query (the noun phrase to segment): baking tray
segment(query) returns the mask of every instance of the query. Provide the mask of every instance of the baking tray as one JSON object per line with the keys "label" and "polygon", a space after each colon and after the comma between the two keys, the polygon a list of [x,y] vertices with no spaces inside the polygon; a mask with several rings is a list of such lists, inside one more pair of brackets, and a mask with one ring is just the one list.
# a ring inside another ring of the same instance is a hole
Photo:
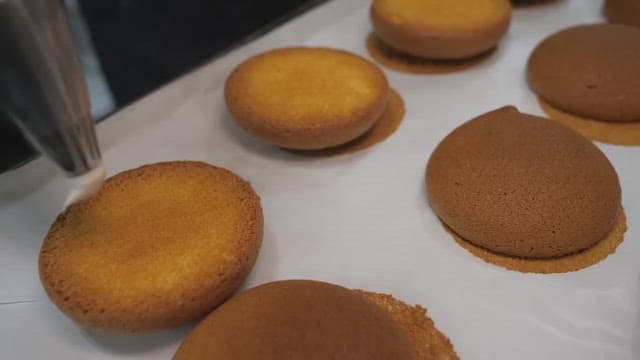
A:
{"label": "baking tray", "polygon": [[[451,130],[472,117],[509,103],[524,112],[542,114],[525,80],[524,69],[529,52],[544,36],[574,24],[602,21],[600,0],[561,0],[515,8],[511,28],[495,53],[479,64],[461,72],[435,75],[412,75],[385,70],[392,86],[405,98],[407,113],[404,121],[393,137],[363,152],[333,157],[305,157],[273,147],[247,136],[228,117],[221,92],[228,72],[246,57],[275,47],[301,45],[340,47],[368,57],[364,44],[371,27],[368,17],[369,1],[337,0],[322,5],[246,45],[207,64],[124,109],[98,125],[98,133],[109,174],[152,162],[184,159],[201,160],[230,169],[249,180],[261,196],[265,217],[265,234],[262,252],[244,288],[277,279],[299,278],[318,279],[357,288],[389,293],[408,302],[425,305],[439,328],[450,337],[462,359],[640,359],[640,251],[638,219],[640,215],[640,148],[598,144],[618,170],[629,229],[617,252],[596,265],[577,272],[547,275],[517,273],[488,264],[459,247],[445,231],[427,203],[423,182],[426,161],[437,143]],[[67,189],[63,176],[42,158],[0,177],[0,359],[149,359],[170,358],[189,327],[143,336],[106,335],[82,329],[60,313],[47,299],[37,277],[37,255],[42,238],[62,204]]]}

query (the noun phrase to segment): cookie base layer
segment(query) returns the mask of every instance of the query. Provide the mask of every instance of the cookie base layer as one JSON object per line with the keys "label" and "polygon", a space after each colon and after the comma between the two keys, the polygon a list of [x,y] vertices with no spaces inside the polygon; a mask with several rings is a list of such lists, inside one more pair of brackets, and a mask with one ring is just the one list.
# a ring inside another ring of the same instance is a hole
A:
{"label": "cookie base layer", "polygon": [[397,299],[390,295],[371,292],[360,290],[355,290],[366,297],[387,311],[401,326],[407,333],[418,354],[417,360],[457,360],[459,358],[447,336],[438,330],[432,320],[428,317],[426,309],[419,305],[411,306]]}
{"label": "cookie base layer", "polygon": [[580,117],[572,114],[567,113],[553,106],[538,96],[538,102],[542,109],[550,118],[571,128],[589,139],[606,143],[621,145],[640,145],[640,121],[627,123],[618,123],[602,121]]}
{"label": "cookie base layer", "polygon": [[331,156],[355,153],[373,146],[385,140],[393,134],[399,127],[404,117],[405,112],[404,101],[397,91],[390,89],[389,97],[387,103],[383,112],[372,128],[363,135],[345,144],[330,148],[317,150],[289,150],[298,154],[310,156]]}
{"label": "cookie base layer", "polygon": [[377,62],[391,69],[405,73],[420,74],[433,74],[448,73],[465,70],[482,62],[490,56],[495,51],[495,47],[483,53],[470,58],[459,60],[437,60],[425,59],[405,54],[398,51],[385,44],[372,32],[367,38],[366,43],[366,47],[370,56]]}
{"label": "cookie base layer", "polygon": [[206,163],[189,161],[174,161],[146,165],[111,176],[96,194],[70,206],[55,219],[43,242],[39,258],[39,267],[42,284],[51,301],[66,315],[87,328],[114,333],[141,333],[167,329],[187,324],[209,312],[224,301],[242,284],[254,265],[262,242],[263,216],[259,197],[249,183],[230,171]]}
{"label": "cookie base layer", "polygon": [[617,247],[623,242],[625,233],[627,229],[626,216],[623,209],[620,209],[620,213],[614,227],[611,231],[605,238],[589,248],[580,252],[562,257],[545,259],[533,259],[519,258],[495,253],[475,245],[456,234],[453,230],[443,223],[446,231],[450,233],[456,242],[472,254],[491,264],[496,265],[511,270],[526,273],[538,273],[542,274],[561,273],[576,271],[589,267],[605,259],[616,251]]}

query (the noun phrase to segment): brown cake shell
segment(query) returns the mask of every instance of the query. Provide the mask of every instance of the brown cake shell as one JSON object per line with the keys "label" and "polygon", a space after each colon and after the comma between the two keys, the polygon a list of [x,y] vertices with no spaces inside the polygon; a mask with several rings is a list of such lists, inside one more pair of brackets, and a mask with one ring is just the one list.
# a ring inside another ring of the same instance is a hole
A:
{"label": "brown cake shell", "polygon": [[262,360],[297,359],[321,360],[330,359],[379,360],[394,359],[418,359],[412,344],[402,327],[383,309],[367,298],[353,291],[336,285],[311,280],[287,280],[268,283],[248,290],[232,298],[197,325],[180,346],[174,360],[211,359]]}
{"label": "brown cake shell", "polygon": [[614,122],[640,122],[640,28],[625,25],[609,24],[592,24],[572,27],[553,34],[542,41],[533,51],[528,61],[527,73],[529,84],[534,91],[547,102],[560,110],[585,118]]}
{"label": "brown cake shell", "polygon": [[427,193],[432,207],[440,219],[461,237],[478,246],[500,254],[526,258],[548,258],[564,256],[588,248],[605,237],[612,229],[619,215],[621,200],[621,190],[616,172],[604,154],[588,140],[567,127],[547,119],[520,113],[513,107],[505,107],[484,114],[467,122],[447,135],[436,148],[429,159],[426,176]]}
{"label": "brown cake shell", "polygon": [[630,25],[640,27],[640,1],[636,0],[605,0],[604,13],[609,22]]}

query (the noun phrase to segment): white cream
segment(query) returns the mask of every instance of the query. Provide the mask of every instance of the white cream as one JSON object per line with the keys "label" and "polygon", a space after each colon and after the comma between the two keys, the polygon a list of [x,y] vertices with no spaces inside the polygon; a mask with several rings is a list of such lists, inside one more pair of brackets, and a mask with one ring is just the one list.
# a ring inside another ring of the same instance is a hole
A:
{"label": "white cream", "polygon": [[69,193],[65,201],[64,208],[68,207],[70,205],[86,198],[98,191],[102,186],[106,177],[106,171],[103,165],[99,165],[90,171],[82,175],[74,177],[69,179]]}

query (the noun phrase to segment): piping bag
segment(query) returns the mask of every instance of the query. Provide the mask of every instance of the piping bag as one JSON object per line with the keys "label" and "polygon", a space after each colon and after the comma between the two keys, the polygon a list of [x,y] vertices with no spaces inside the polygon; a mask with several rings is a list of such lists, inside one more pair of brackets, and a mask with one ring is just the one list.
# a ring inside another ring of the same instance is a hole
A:
{"label": "piping bag", "polygon": [[57,0],[0,0],[0,110],[17,125],[37,150],[55,162],[68,175],[70,191],[66,200],[65,207],[90,195],[100,189],[105,178],[105,170],[102,164],[88,97],[88,93],[79,61],[76,56],[61,1]]}

